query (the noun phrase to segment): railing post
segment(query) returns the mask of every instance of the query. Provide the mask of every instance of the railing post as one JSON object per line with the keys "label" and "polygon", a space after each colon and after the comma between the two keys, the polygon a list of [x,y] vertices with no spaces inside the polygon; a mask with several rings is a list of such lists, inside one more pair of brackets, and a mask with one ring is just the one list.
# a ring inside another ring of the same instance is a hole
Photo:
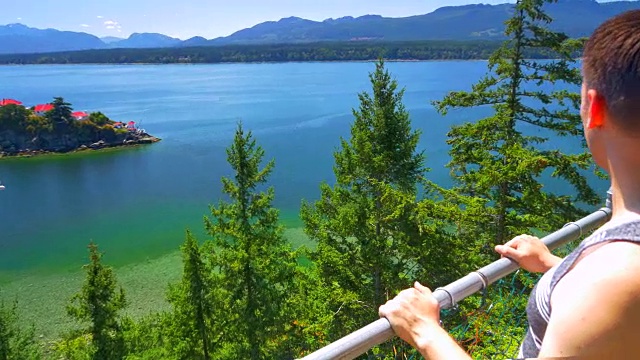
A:
{"label": "railing post", "polygon": [[[364,353],[373,347],[391,339],[395,336],[388,319],[382,318],[306,356],[301,360],[350,360]],[[447,286],[434,290],[433,295],[437,299],[441,309],[446,309],[452,307],[458,302],[510,274],[519,268],[516,262],[507,258],[502,258],[453,282]],[[548,235],[541,239],[549,249],[553,250],[580,237],[584,234],[601,226],[610,219],[612,212],[612,192],[610,188],[607,194],[606,206],[587,216],[577,221],[569,223],[562,228],[553,233]]]}

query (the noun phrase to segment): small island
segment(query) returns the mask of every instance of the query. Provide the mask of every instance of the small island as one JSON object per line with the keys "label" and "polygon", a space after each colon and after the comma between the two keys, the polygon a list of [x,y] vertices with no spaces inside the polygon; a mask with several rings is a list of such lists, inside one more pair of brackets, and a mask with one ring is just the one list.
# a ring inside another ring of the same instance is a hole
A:
{"label": "small island", "polygon": [[135,122],[131,121],[125,123],[112,120],[100,112],[74,112],[71,104],[66,102],[60,97],[55,97],[51,103],[36,105],[30,108],[25,107],[18,100],[6,99],[0,100],[0,157],[11,156],[30,156],[49,153],[62,153],[85,150],[94,150],[113,147],[154,143],[161,140],[150,135],[143,129],[137,128]]}

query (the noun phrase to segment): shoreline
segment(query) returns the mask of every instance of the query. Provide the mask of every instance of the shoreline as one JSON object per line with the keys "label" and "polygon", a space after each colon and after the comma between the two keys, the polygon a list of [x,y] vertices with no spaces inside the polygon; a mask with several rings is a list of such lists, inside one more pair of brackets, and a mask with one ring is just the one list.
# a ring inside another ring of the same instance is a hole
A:
{"label": "shoreline", "polygon": [[[180,65],[187,66],[210,65],[241,65],[245,64],[249,65],[270,64],[300,64],[311,63],[315,64],[328,63],[369,63],[376,62],[376,59],[370,59],[368,60],[324,60],[302,61],[248,61],[236,62],[232,61],[226,62],[172,62],[164,63],[142,62],[130,62],[108,63],[99,62],[77,63],[45,63],[35,64],[31,63],[25,64],[0,64],[1,67],[53,66],[91,66],[89,65],[100,66],[110,65],[115,66],[148,66],[152,65],[157,66]],[[419,63],[442,62],[487,62],[488,59],[399,59],[384,59],[385,62],[392,63]],[[554,60],[552,59],[542,59],[545,60]]]}
{"label": "shoreline", "polygon": [[[4,67],[53,66],[103,66],[107,65],[118,66],[157,66],[180,65],[187,66],[210,65],[241,65],[245,64],[249,65],[266,64],[301,64],[310,63],[314,64],[331,63],[369,63],[376,62],[378,59],[369,59],[367,60],[334,60],[284,61],[238,61],[204,62],[168,62],[164,63],[156,62],[120,62],[116,63],[102,62],[70,63],[41,63],[11,64],[4,64],[0,63],[0,67]],[[420,63],[443,62],[488,62],[489,59],[480,58],[476,59],[456,59],[452,58],[444,59],[397,59],[385,58],[384,61],[388,63]],[[557,61],[561,59],[549,58],[542,59],[525,59],[532,61]],[[575,58],[574,61],[579,62],[583,58]]]}
{"label": "shoreline", "polygon": [[[7,303],[18,300],[18,309],[22,322],[29,325],[34,323],[37,337],[46,342],[58,339],[61,333],[75,328],[79,325],[66,315],[65,307],[72,295],[80,291],[85,275],[84,269],[79,265],[73,270],[49,271],[32,271],[0,272],[0,301]],[[107,253],[103,259],[104,264],[113,268],[118,284],[124,288],[129,304],[123,313],[138,318],[156,312],[169,309],[169,304],[166,300],[166,292],[169,284],[180,282],[183,267],[180,249],[176,249],[157,256],[142,258],[136,261],[118,266],[111,265],[113,255]],[[313,244],[304,233],[302,227],[290,227],[285,229],[284,236],[294,249],[304,246],[314,248]],[[83,263],[89,262],[85,255]]]}
{"label": "shoreline", "polygon": [[39,158],[49,156],[60,156],[83,153],[104,152],[109,150],[113,151],[138,147],[155,143],[161,141],[161,139],[150,135],[149,136],[136,140],[129,140],[133,143],[112,144],[104,143],[102,145],[94,147],[83,145],[72,150],[68,151],[52,151],[39,149],[35,150],[24,150],[11,154],[0,151],[0,161],[10,159],[18,159]]}

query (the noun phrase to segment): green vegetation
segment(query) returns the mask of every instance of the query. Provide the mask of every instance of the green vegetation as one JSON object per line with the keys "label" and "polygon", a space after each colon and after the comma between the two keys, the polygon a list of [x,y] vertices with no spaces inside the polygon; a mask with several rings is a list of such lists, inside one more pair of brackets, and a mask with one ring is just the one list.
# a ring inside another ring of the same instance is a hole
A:
{"label": "green vegetation", "polygon": [[119,316],[119,312],[126,307],[126,302],[123,288],[116,288],[116,280],[112,269],[103,265],[101,261],[102,255],[95,244],[89,244],[90,262],[86,267],[87,276],[80,293],[74,295],[67,309],[69,316],[83,323],[89,323],[88,329],[79,331],[81,335],[90,334],[91,344],[92,359],[122,358],[124,347]]}
{"label": "green vegetation", "polygon": [[296,259],[283,237],[283,229],[279,222],[278,210],[271,206],[275,191],[272,187],[260,192],[257,187],[265,183],[275,164],[273,160],[260,169],[264,152],[249,132],[245,135],[243,128],[239,123],[232,146],[227,151],[228,161],[235,173],[234,179],[222,178],[223,190],[231,198],[230,202],[221,201],[217,207],[211,207],[211,217],[205,219],[205,227],[212,238],[210,254],[210,262],[213,269],[213,293],[219,296],[214,307],[219,310],[216,322],[220,325],[224,324],[224,335],[220,340],[222,357],[231,359],[244,358],[253,360],[283,357],[282,349],[278,344],[278,337],[285,333],[287,327],[293,320],[285,306],[288,293],[293,284]]}
{"label": "green vegetation", "polygon": [[[492,203],[485,215],[480,217],[473,209],[468,210],[469,223],[474,229],[469,238],[491,246],[503,243],[514,236],[535,228],[550,231],[561,226],[569,219],[587,215],[576,207],[577,201],[595,206],[600,200],[580,172],[593,166],[590,155],[584,147],[579,154],[568,154],[555,150],[543,150],[550,136],[581,136],[581,120],[579,114],[580,95],[562,89],[564,84],[581,85],[580,71],[573,65],[572,53],[582,44],[565,36],[542,28],[538,23],[550,21],[541,10],[542,0],[524,0],[517,3],[515,15],[507,23],[507,33],[511,38],[498,49],[488,62],[490,73],[473,87],[473,92],[453,92],[435,104],[442,114],[453,108],[491,105],[495,112],[489,117],[453,127],[448,135],[451,147],[449,167],[456,183],[455,192],[473,197],[474,203],[487,210],[487,204]],[[573,197],[553,194],[545,191],[539,177],[546,171],[574,186],[577,195]],[[555,62],[540,62],[526,59],[525,51],[532,48],[550,51],[560,55]],[[546,93],[538,89],[547,82],[556,90]]]}
{"label": "green vegetation", "polygon": [[[582,137],[581,120],[579,114],[580,95],[563,89],[570,85],[581,85],[580,71],[573,64],[573,54],[582,44],[563,35],[544,28],[551,20],[542,10],[543,3],[552,1],[522,0],[516,3],[514,16],[507,22],[506,34],[510,37],[492,56],[488,63],[489,74],[472,87],[472,92],[457,91],[449,94],[435,105],[444,114],[452,108],[492,105],[494,112],[490,117],[452,127],[448,135],[451,160],[449,164],[455,185],[448,198],[462,209],[457,225],[465,230],[459,234],[460,240],[473,245],[473,253],[481,257],[483,263],[496,259],[497,255],[493,250],[494,245],[502,244],[516,236],[534,230],[548,232],[561,227],[570,219],[576,219],[587,215],[579,204],[598,205],[600,198],[587,182],[583,172],[595,167],[586,148],[575,154],[563,152],[559,149],[547,150],[544,145],[550,137]],[[572,186],[575,196],[547,192],[540,178],[546,173]],[[559,56],[554,62],[538,62],[526,58],[526,53],[533,50],[553,52]],[[510,304],[510,311],[518,315],[524,313],[527,297],[521,296]],[[494,341],[490,351],[516,345],[507,337],[504,342]],[[523,275],[515,286],[519,288],[532,286],[535,279]],[[492,353],[484,349],[470,348],[480,355],[492,358]],[[556,90],[549,92],[540,91],[540,86],[548,83]],[[469,303],[470,308],[478,307],[478,303]],[[472,323],[484,319],[470,319]],[[487,330],[489,326],[479,325]]]}
{"label": "green vegetation", "polygon": [[210,272],[203,260],[201,249],[192,234],[188,232],[182,249],[183,259],[183,275],[181,283],[170,288],[168,299],[175,310],[172,319],[174,325],[173,328],[177,331],[174,348],[178,358],[191,359],[201,358],[207,360],[211,358],[209,354],[212,344],[213,332],[208,330],[214,318],[213,313],[216,305],[210,298],[212,286],[210,279]]}
{"label": "green vegetation", "polygon": [[2,301],[0,301],[0,360],[7,360],[18,359],[33,360],[40,359],[41,355],[40,347],[35,339],[35,331],[33,327],[26,330],[17,313],[17,302],[14,302],[12,306],[8,306]]}
{"label": "green vegetation", "polygon": [[86,122],[76,121],[71,115],[73,110],[70,104],[66,102],[60,97],[56,97],[50,104],[54,107],[50,110],[43,113],[36,113],[34,108],[28,108],[18,105],[13,105],[0,106],[0,132],[5,131],[12,131],[20,135],[41,135],[45,133],[60,134],[64,133],[73,136],[81,136],[83,131],[89,129],[95,133],[104,132],[109,130],[114,133],[118,130],[122,133],[126,133],[126,129],[113,129],[114,122],[101,113],[91,113]]}
{"label": "green vegetation", "polygon": [[[598,197],[582,175],[595,167],[586,150],[575,154],[543,148],[548,136],[563,136],[578,142],[581,136],[577,94],[563,90],[561,84],[578,84],[580,75],[570,64],[580,43],[541,27],[551,20],[542,12],[543,0],[519,0],[506,28],[509,38],[489,60],[489,73],[468,92],[453,92],[435,104],[443,113],[452,108],[492,105],[492,116],[452,127],[449,135],[453,188],[439,188],[429,181],[425,157],[416,150],[420,133],[414,130],[402,102],[404,93],[380,59],[370,77],[372,92],[360,94],[349,139],[343,139],[334,155],[336,183],[320,185],[320,200],[313,203],[303,202],[301,212],[305,230],[315,248],[293,249],[286,241],[277,210],[272,207],[276,192],[267,183],[275,162],[263,162],[265,154],[252,135],[239,125],[226,155],[234,177],[221,179],[223,190],[229,199],[211,207],[203,222],[209,238],[200,245],[188,230],[182,249],[182,278],[173,277],[162,310],[134,318],[119,314],[126,311],[123,290],[116,291],[115,277],[92,245],[86,281],[69,314],[91,324],[88,328],[68,334],[49,351],[53,358],[74,359],[106,358],[115,359],[297,359],[377,318],[377,307],[419,278],[433,288],[445,285],[461,274],[498,257],[491,249],[520,233],[552,230],[585,214],[581,206],[598,204]],[[535,278],[520,273],[509,282],[496,285],[484,296],[467,299],[442,317],[446,327],[475,358],[514,357],[525,328],[522,318],[528,294]],[[396,339],[362,356],[388,359],[411,358],[416,351]],[[542,178],[547,174],[575,189],[575,197],[545,191]],[[34,342],[32,332],[9,331],[0,330],[0,343]],[[58,109],[50,115],[51,127],[66,126],[67,106],[61,98],[55,102]],[[534,62],[525,56],[528,51],[557,54],[556,61]],[[0,312],[0,324],[16,324],[14,313]],[[542,93],[536,85],[546,82],[554,83],[554,92]],[[105,118],[95,114],[94,122]]]}
{"label": "green vegetation", "polygon": [[[497,41],[413,41],[409,42],[335,42],[302,44],[236,45],[176,48],[88,50],[84,51],[35,54],[0,55],[0,64],[122,64],[126,63],[153,64],[184,63],[189,64],[214,63],[280,62],[325,61],[366,61],[375,60],[381,57],[390,60],[469,60],[488,59],[501,43]],[[528,58],[555,58],[555,53],[541,50],[530,50],[525,53]],[[576,51],[575,56],[580,56]]]}
{"label": "green vegetation", "polygon": [[334,317],[331,338],[336,339],[376,319],[377,313],[372,311],[387,301],[390,296],[411,285],[413,279],[424,278],[429,274],[445,274],[434,280],[444,280],[456,274],[456,271],[445,271],[444,266],[456,269],[456,261],[448,263],[451,238],[437,229],[445,227],[434,219],[426,219],[423,215],[425,210],[436,206],[431,198],[418,199],[419,186],[429,194],[436,188],[424,180],[424,156],[416,150],[420,133],[412,129],[409,115],[402,104],[403,90],[398,90],[398,84],[384,68],[384,62],[379,61],[370,77],[373,94],[363,93],[359,95],[360,109],[354,111],[355,120],[352,126],[350,140],[341,140],[341,149],[334,154],[336,182],[333,186],[321,184],[321,199],[314,204],[303,203],[302,212],[306,233],[319,244],[312,257],[325,283],[336,284],[335,293],[331,298],[333,309],[344,305],[339,315]]}

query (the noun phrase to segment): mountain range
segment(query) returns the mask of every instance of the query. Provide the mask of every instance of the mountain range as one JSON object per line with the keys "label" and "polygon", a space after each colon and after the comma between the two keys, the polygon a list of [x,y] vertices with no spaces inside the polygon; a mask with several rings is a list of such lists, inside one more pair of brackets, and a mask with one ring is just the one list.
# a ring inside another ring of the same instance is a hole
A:
{"label": "mountain range", "polygon": [[[315,21],[294,17],[284,18],[278,21],[269,21],[235,32],[229,36],[209,40],[202,37],[194,37],[185,41],[160,34],[152,33],[136,33],[125,39],[110,37],[100,38],[86,33],[32,28],[19,24],[0,25],[0,54],[35,53],[116,48],[154,48],[210,46],[237,44],[259,44],[298,43],[328,41],[401,41],[424,40],[499,40],[503,38],[504,24],[513,11],[513,4],[486,5],[485,4],[442,7],[428,14],[399,18],[388,18],[377,15],[368,15],[356,18],[348,17]],[[588,36],[597,26],[610,17],[628,10],[640,9],[640,1],[619,1],[599,3],[594,0],[559,0],[556,4],[547,5],[546,11],[555,20],[550,28],[567,33],[571,37]]]}

